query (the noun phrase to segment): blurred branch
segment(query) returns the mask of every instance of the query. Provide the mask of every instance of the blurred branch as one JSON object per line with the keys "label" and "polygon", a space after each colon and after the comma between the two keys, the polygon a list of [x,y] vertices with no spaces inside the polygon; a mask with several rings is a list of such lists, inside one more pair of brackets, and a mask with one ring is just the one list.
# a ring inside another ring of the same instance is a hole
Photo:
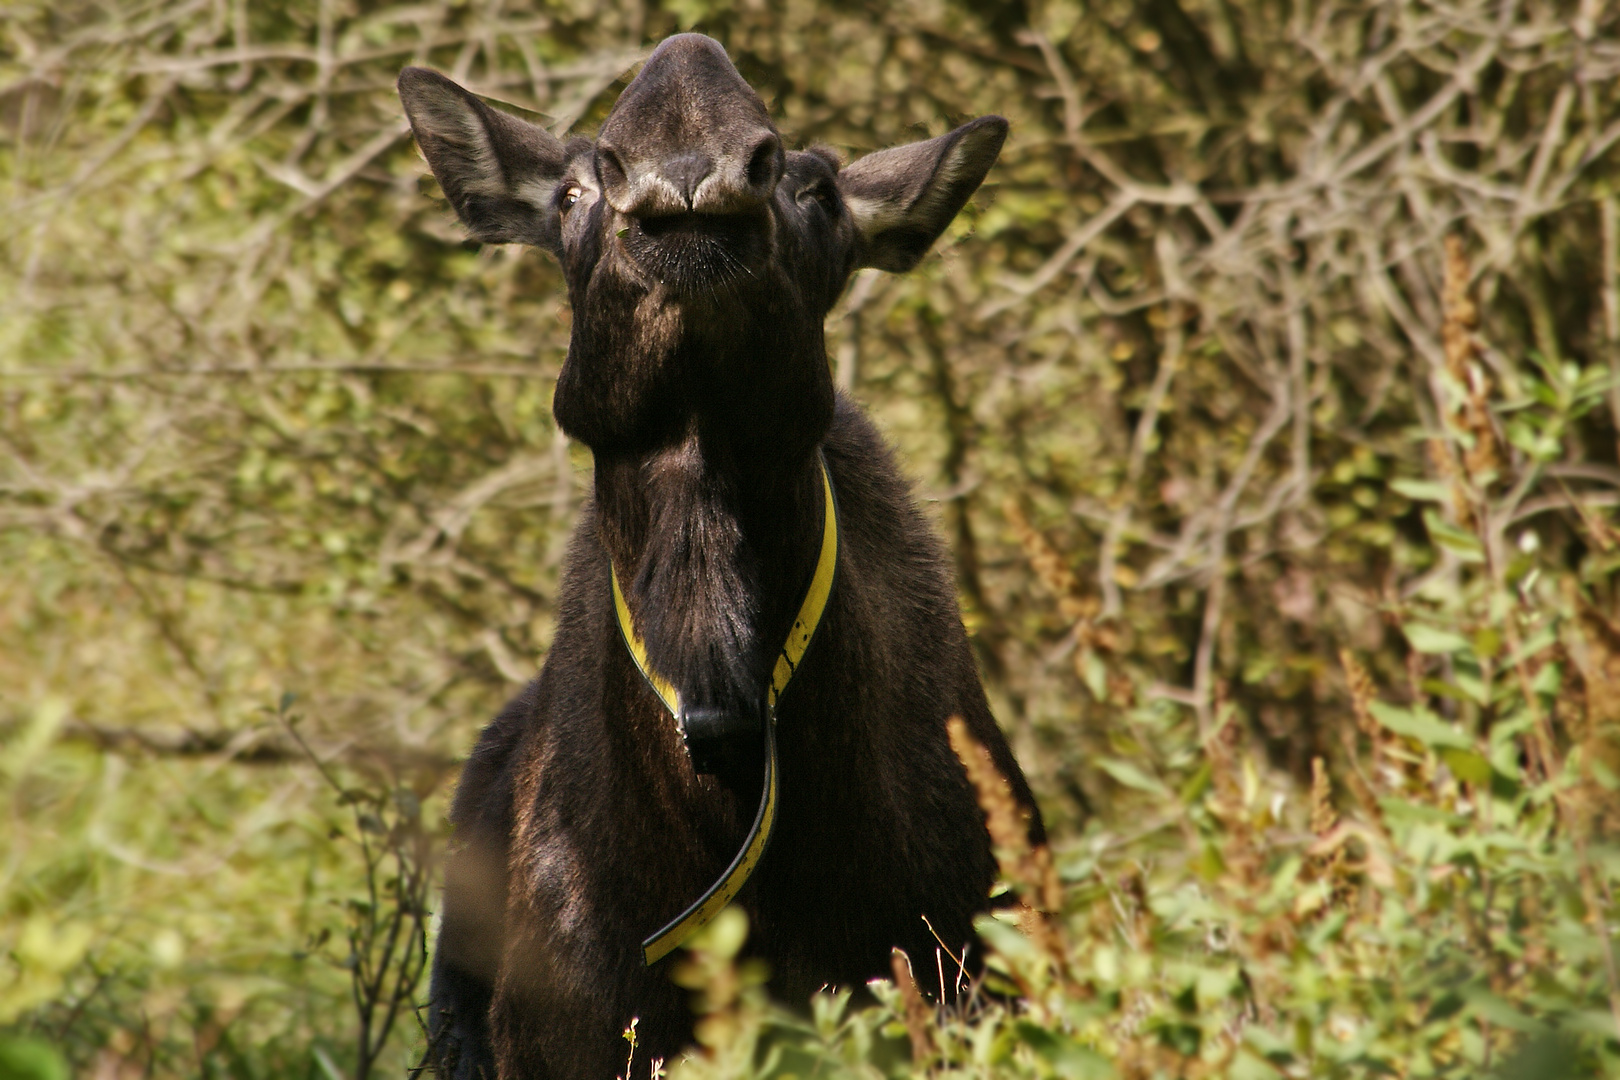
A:
{"label": "blurred branch", "polygon": [[1157,370],[1133,434],[1124,474],[1117,496],[1118,504],[1110,517],[1098,558],[1098,581],[1103,597],[1102,618],[1114,618],[1120,614],[1121,606],[1119,587],[1116,577],[1118,547],[1130,518],[1149,443],[1152,439],[1174,375],[1182,361],[1184,313],[1173,303],[1166,314],[1166,343],[1160,355]]}
{"label": "blurred branch", "polygon": [[556,371],[549,368],[490,365],[450,365],[394,363],[321,363],[299,364],[277,363],[270,365],[246,365],[175,368],[111,369],[66,368],[0,369],[0,379],[34,379],[107,381],[202,377],[253,377],[312,373],[379,374],[398,373],[502,378],[555,379]]}
{"label": "blurred branch", "polygon": [[[201,757],[252,765],[280,765],[308,760],[309,751],[294,741],[260,727],[231,730],[167,730],[138,727],[117,727],[71,718],[62,724],[61,736],[66,739],[85,742],[102,749],[179,758]],[[455,759],[426,750],[393,746],[382,748],[353,744],[322,751],[323,760],[333,757],[355,763],[389,760],[400,766],[445,775],[459,763]]]}

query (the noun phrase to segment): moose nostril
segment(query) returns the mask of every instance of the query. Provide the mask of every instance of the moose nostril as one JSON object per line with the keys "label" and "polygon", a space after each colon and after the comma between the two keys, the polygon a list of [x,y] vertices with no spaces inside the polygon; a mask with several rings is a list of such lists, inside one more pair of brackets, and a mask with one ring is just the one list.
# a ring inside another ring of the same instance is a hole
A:
{"label": "moose nostril", "polygon": [[757,145],[750,158],[747,168],[749,184],[756,186],[764,185],[771,180],[779,147],[778,139],[769,136]]}
{"label": "moose nostril", "polygon": [[704,154],[695,152],[678,156],[665,162],[661,169],[666,179],[676,186],[681,193],[688,206],[692,206],[696,189],[712,170],[713,160]]}

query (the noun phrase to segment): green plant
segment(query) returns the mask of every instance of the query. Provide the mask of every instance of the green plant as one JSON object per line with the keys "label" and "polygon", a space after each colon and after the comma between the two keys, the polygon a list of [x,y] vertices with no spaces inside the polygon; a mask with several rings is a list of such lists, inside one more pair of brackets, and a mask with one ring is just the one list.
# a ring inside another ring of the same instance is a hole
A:
{"label": "green plant", "polygon": [[[422,979],[427,970],[430,905],[436,887],[434,835],[424,826],[421,795],[396,777],[373,775],[348,784],[298,733],[299,716],[291,711],[295,696],[287,692],[279,701],[278,717],[342,805],[350,809],[353,832],[334,827],[329,838],[346,841],[359,856],[366,891],[344,903],[347,952],[337,961],[349,974],[356,1025],[355,1080],[370,1078],[396,1025],[405,1015],[416,1016]],[[311,951],[321,950],[330,936],[325,928],[311,942]],[[320,1060],[328,1074],[339,1071],[328,1057]]]}

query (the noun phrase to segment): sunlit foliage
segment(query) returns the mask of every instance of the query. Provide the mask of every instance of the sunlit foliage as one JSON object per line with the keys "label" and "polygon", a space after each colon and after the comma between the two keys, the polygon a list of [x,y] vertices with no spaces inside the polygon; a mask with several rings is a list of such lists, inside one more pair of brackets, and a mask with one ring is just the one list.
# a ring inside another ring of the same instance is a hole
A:
{"label": "sunlit foliage", "polygon": [[[830,363],[895,442],[950,543],[989,690],[1052,822],[1057,882],[1021,883],[1050,920],[986,928],[998,977],[1028,1001],[928,1018],[880,986],[881,1005],[767,1003],[728,923],[691,963],[709,1049],[690,1075],[889,1073],[1070,1076],[1569,1075],[1620,1068],[1620,980],[1613,957],[1620,764],[1619,427],[1620,393],[1620,16],[1595,0],[1233,0],[495,2],[20,0],[0,9],[0,783],[0,1075],[328,1077],[367,1071],[356,988],[381,962],[379,931],[418,914],[414,859],[438,838],[458,754],[546,652],[562,544],[589,479],[590,456],[555,433],[548,401],[569,328],[559,274],[540,254],[467,245],[410,144],[391,81],[404,63],[429,63],[557,130],[591,131],[652,41],[683,27],[716,34],[795,140],[855,155],[995,111],[1014,123],[1002,164],[933,257],[907,278],[863,272],[829,320]],[[407,1009],[370,1072],[400,1072],[421,1050]],[[948,958],[912,963],[923,991],[950,977]]]}

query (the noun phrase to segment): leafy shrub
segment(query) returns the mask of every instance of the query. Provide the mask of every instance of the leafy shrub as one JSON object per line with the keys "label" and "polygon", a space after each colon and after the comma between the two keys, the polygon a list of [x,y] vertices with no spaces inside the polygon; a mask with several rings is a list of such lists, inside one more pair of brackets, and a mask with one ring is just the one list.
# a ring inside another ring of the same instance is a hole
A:
{"label": "leafy shrub", "polygon": [[[568,332],[559,276],[541,256],[466,246],[406,142],[391,79],[406,61],[433,63],[561,128],[591,129],[649,41],[691,25],[720,36],[792,134],[855,154],[995,110],[1015,132],[985,194],[918,274],[859,276],[828,324],[835,371],[900,445],[955,552],[963,605],[991,691],[1053,824],[1052,884],[1038,855],[1010,853],[1009,876],[1050,919],[987,925],[993,976],[1028,998],[936,1014],[905,983],[783,1012],[714,940],[691,980],[737,979],[710,1002],[709,1054],[678,1067],[693,1074],[965,1071],[1014,1075],[1564,1075],[1617,1070],[1613,943],[1620,601],[1615,588],[1620,386],[1618,15],[1603,4],[1430,0],[769,3],[376,2],[62,4],[23,0],[0,14],[0,556],[0,772],[10,816],[0,835],[0,1022],[88,1075],[340,1076],[367,1069],[348,936],[369,926],[372,883],[353,822],[274,707],[297,690],[312,754],[391,815],[409,792],[431,837],[457,754],[546,650],[561,549],[589,464],[553,430],[547,402]],[[398,1022],[376,1070],[417,1060],[420,1034]],[[911,961],[923,989],[951,978],[944,951]]]}

